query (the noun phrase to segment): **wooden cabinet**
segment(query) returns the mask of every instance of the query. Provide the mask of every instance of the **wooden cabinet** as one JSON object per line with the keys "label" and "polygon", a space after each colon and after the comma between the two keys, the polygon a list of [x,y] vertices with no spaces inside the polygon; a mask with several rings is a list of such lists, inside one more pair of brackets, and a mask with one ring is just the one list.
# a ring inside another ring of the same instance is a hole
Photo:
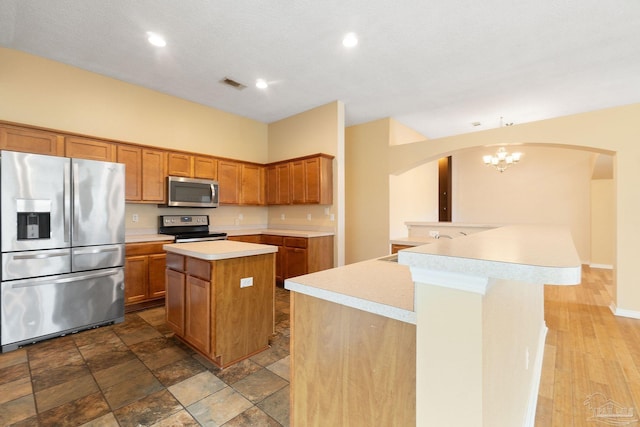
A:
{"label": "wooden cabinet", "polygon": [[117,145],[117,162],[125,164],[125,200],[138,202],[142,200],[142,151],[139,147],[124,145]]}
{"label": "wooden cabinet", "polygon": [[110,142],[79,137],[71,136],[65,138],[65,156],[69,157],[112,162],[117,160],[117,146]]}
{"label": "wooden cabinet", "polygon": [[392,244],[391,247],[391,253],[394,254],[398,252],[400,250],[410,248],[415,246],[408,245]]}
{"label": "wooden cabinet", "polygon": [[166,151],[148,149],[144,148],[142,151],[142,202],[166,203]]}
{"label": "wooden cabinet", "polygon": [[168,159],[167,174],[170,176],[193,177],[194,159],[192,155],[182,153],[172,152],[168,152]]}
{"label": "wooden cabinet", "polygon": [[284,273],[283,262],[284,258],[283,251],[283,236],[269,235],[262,235],[259,243],[270,245],[278,247],[278,252],[276,253],[275,268],[276,283],[282,283],[284,280]]}
{"label": "wooden cabinet", "polygon": [[164,272],[166,263],[166,255],[162,247],[163,244],[171,243],[171,241],[162,241],[164,242],[142,243],[130,243],[126,245],[125,266],[125,304],[128,305],[143,303],[147,306],[149,302],[163,298],[165,294],[165,276]]}
{"label": "wooden cabinet", "polygon": [[291,203],[291,197],[290,184],[291,180],[290,173],[290,163],[283,163],[281,164],[271,165],[266,168],[266,201],[268,205],[286,205]]}
{"label": "wooden cabinet", "polygon": [[247,205],[261,205],[265,204],[265,199],[264,195],[265,191],[264,186],[264,167],[259,165],[249,164],[242,163],[241,168],[240,204]]}
{"label": "wooden cabinet", "polygon": [[218,164],[217,159],[210,157],[194,156],[194,178],[205,179],[217,180],[218,173],[217,172],[217,166]]}
{"label": "wooden cabinet", "polygon": [[253,234],[255,235],[248,235],[228,236],[227,238],[228,240],[244,242],[249,243],[262,243],[261,240],[262,240],[262,236],[258,234]]}
{"label": "wooden cabinet", "polygon": [[[167,323],[180,339],[218,366],[224,368],[268,348],[269,340],[274,331],[274,253],[211,261],[181,255],[169,252],[167,256],[167,288],[166,315]],[[252,277],[252,286],[240,287],[241,279]]]}
{"label": "wooden cabinet", "polygon": [[64,138],[62,135],[42,130],[5,125],[0,125],[0,149],[48,155],[60,156],[64,156]]}
{"label": "wooden cabinet", "polygon": [[291,195],[292,203],[297,204],[333,204],[332,191],[332,157],[321,155],[318,156],[296,160],[291,162],[290,170],[291,174]]}
{"label": "wooden cabinet", "polygon": [[240,163],[227,160],[219,160],[218,163],[219,198],[219,204],[238,204],[240,199],[239,192],[240,194],[240,173],[241,165]]}

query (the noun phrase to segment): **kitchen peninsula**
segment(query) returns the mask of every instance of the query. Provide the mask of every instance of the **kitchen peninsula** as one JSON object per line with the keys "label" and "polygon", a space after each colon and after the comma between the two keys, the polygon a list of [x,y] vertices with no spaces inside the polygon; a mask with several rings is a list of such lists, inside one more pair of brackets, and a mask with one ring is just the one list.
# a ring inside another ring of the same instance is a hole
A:
{"label": "kitchen peninsula", "polygon": [[179,338],[215,364],[224,368],[266,349],[274,330],[275,256],[277,248],[273,246],[225,240],[162,245],[167,252],[166,267],[166,322]]}
{"label": "kitchen peninsula", "polygon": [[546,331],[544,320],[544,284],[571,285],[580,283],[581,265],[570,234],[566,229],[542,226],[507,226],[449,239],[435,239],[433,243],[403,250],[394,255],[289,279],[284,286],[291,291],[291,425],[337,425],[344,424],[373,425],[521,426],[533,425]]}

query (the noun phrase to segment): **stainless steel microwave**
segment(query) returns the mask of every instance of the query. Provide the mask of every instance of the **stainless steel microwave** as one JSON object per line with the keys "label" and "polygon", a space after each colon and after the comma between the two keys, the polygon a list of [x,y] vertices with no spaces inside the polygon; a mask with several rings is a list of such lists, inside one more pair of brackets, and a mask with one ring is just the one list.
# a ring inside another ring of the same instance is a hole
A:
{"label": "stainless steel microwave", "polygon": [[174,207],[191,207],[214,208],[218,207],[218,182],[213,180],[199,179],[181,177],[169,176],[167,187],[168,192],[167,205]]}

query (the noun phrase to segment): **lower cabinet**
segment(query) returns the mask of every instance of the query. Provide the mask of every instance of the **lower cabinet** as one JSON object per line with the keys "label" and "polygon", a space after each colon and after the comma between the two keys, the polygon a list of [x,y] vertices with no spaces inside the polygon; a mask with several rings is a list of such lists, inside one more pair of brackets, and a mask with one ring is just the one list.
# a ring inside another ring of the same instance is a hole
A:
{"label": "lower cabinet", "polygon": [[401,250],[414,247],[415,246],[410,245],[392,244],[391,247],[391,253],[394,254]]}
{"label": "lower cabinet", "polygon": [[172,241],[162,241],[164,242],[142,243],[130,243],[125,245],[125,304],[129,311],[138,307],[139,308],[160,304],[165,294],[165,273],[164,275],[166,255],[162,248],[163,244],[172,243]]}
{"label": "lower cabinet", "polygon": [[270,235],[264,234],[260,243],[278,246],[278,252],[276,256],[276,279],[279,283],[289,278],[311,273],[331,268],[334,266],[333,245],[333,236],[310,237],[312,238]]}
{"label": "lower cabinet", "polygon": [[[169,252],[167,253],[166,272],[167,289],[165,306],[167,323],[177,337],[216,365],[223,368],[249,357],[268,348],[269,340],[274,332],[274,290],[274,253],[210,261]],[[251,286],[242,286],[241,279],[252,278]]]}

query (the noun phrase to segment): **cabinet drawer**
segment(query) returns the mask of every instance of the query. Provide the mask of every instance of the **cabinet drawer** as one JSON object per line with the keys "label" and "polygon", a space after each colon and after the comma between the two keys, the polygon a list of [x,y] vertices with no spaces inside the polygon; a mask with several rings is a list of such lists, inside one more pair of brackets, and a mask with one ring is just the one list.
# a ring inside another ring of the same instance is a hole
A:
{"label": "cabinet drawer", "polygon": [[262,235],[261,242],[263,244],[279,246],[283,246],[283,236],[267,235]]}
{"label": "cabinet drawer", "polygon": [[167,268],[179,271],[185,271],[185,256],[169,252],[166,257],[166,266]]}
{"label": "cabinet drawer", "polygon": [[298,248],[307,248],[308,239],[306,238],[294,237],[284,237],[283,242],[284,240],[284,246]]}
{"label": "cabinet drawer", "polygon": [[190,257],[186,257],[186,270],[190,276],[194,276],[209,281],[211,278],[211,264],[207,261]]}
{"label": "cabinet drawer", "polygon": [[163,245],[173,243],[173,241],[162,241],[164,242],[152,243],[129,243],[125,245],[125,256],[131,256],[146,255],[164,253]]}

